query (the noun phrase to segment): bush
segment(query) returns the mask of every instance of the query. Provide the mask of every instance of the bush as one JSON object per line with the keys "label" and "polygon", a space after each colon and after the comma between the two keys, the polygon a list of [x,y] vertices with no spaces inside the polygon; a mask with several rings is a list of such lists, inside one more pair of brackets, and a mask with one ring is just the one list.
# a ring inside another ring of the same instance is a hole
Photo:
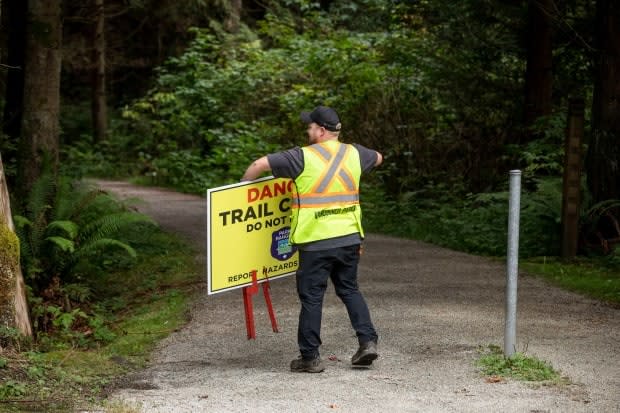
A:
{"label": "bush", "polygon": [[[441,165],[431,164],[418,157],[418,153],[445,149],[454,142],[427,141],[430,128],[437,127],[432,105],[423,102],[434,92],[421,81],[423,76],[410,59],[390,65],[385,64],[386,55],[403,54],[397,45],[403,40],[414,48],[417,37],[391,36],[383,32],[356,33],[330,28],[330,23],[324,24],[322,30],[309,30],[301,36],[287,30],[286,20],[273,15],[261,30],[262,40],[247,30],[235,35],[226,34],[214,23],[210,29],[193,29],[196,38],[182,56],[170,59],[159,71],[155,87],[146,96],[123,109],[122,119],[112,125],[108,147],[102,147],[103,159],[121,164],[121,171],[131,159],[135,164],[128,174],[143,176],[158,184],[170,185],[183,190],[201,193],[207,188],[237,181],[247,164],[256,157],[283,147],[306,142],[304,129],[298,113],[322,103],[338,108],[345,126],[344,141],[354,140],[371,147],[384,148],[389,158],[401,167],[389,170],[390,189],[396,191],[439,169],[450,169],[450,159]],[[76,160],[88,160],[96,166],[102,159],[94,159],[87,146],[68,152]],[[304,16],[309,26],[326,17],[310,11]],[[276,33],[287,33],[285,37],[276,38]]]}
{"label": "bush", "polygon": [[20,215],[15,215],[16,230],[20,240],[21,263],[25,281],[28,286],[29,298],[34,325],[39,342],[60,340],[64,345],[77,346],[89,345],[93,339],[100,342],[111,337],[99,315],[90,304],[91,292],[88,283],[111,264],[118,266],[130,264],[138,253],[122,235],[122,229],[130,227],[135,230],[138,225],[155,225],[151,219],[128,209],[106,193],[63,178],[57,179],[46,173],[35,184]]}
{"label": "bush", "polygon": [[[471,195],[462,197],[439,187],[432,186],[418,192],[405,194],[397,201],[386,201],[381,196],[371,197],[369,201],[364,203],[364,215],[368,223],[368,229],[380,231],[422,240],[462,251],[491,256],[506,256],[509,194],[504,192]],[[557,255],[559,246],[561,199],[561,188],[559,180],[555,179],[539,180],[533,192],[524,191],[521,200],[520,235],[519,253],[522,258],[543,255]]]}

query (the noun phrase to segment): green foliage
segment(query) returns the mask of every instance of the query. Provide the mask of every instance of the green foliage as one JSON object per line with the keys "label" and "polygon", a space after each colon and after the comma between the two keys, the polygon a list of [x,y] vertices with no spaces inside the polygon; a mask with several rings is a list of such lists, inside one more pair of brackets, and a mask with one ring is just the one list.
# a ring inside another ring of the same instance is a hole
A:
{"label": "green foliage", "polygon": [[608,255],[608,260],[611,265],[619,266],[618,255],[620,255],[620,248],[617,241],[620,237],[620,224],[618,220],[618,211],[620,211],[620,200],[610,199],[592,205],[580,215],[580,224],[581,246],[585,253],[593,255]]}
{"label": "green foliage", "polygon": [[[439,186],[429,186],[423,190],[405,194],[397,201],[387,201],[380,195],[376,198],[372,197],[369,202],[363,199],[368,229],[394,233],[394,234],[423,240],[455,249],[483,255],[505,256],[507,241],[507,227],[509,196],[508,192],[485,193],[462,196]],[[546,255],[557,255],[559,246],[561,201],[561,185],[558,179],[537,180],[533,191],[524,191],[521,196],[520,239],[519,254],[523,257]]]}
{"label": "green foliage", "polygon": [[99,259],[114,249],[122,251],[134,258],[136,253],[132,247],[123,241],[113,238],[122,228],[152,221],[146,216],[127,210],[107,194],[98,190],[81,187],[64,178],[56,182],[52,176],[45,174],[36,183],[28,199],[26,208],[22,214],[15,216],[15,220],[22,251],[21,258],[26,281],[33,289],[34,295],[38,295],[57,278],[63,283],[79,280],[82,276],[76,270],[83,260]]}
{"label": "green foliage", "polygon": [[117,336],[108,325],[109,321],[100,313],[93,309],[89,315],[79,307],[68,311],[60,307],[42,302],[40,299],[35,299],[32,308],[32,315],[34,320],[34,328],[38,331],[37,338],[38,349],[47,351],[51,350],[83,348],[88,348],[94,345],[102,345],[112,342]]}
{"label": "green foliage", "polygon": [[[254,32],[244,26],[237,35],[226,33],[218,23],[190,30],[195,39],[184,52],[158,68],[155,83],[147,95],[122,108],[122,117],[114,121],[109,141],[101,147],[101,163],[117,165],[99,168],[143,177],[139,182],[173,186],[180,190],[202,194],[209,187],[236,182],[252,159],[274,150],[306,143],[298,112],[321,103],[337,107],[343,122],[343,141],[355,141],[383,152],[385,162],[364,196],[369,203],[370,229],[387,230],[475,253],[504,255],[506,242],[507,170],[523,169],[521,256],[552,255],[559,251],[560,186],[567,96],[555,92],[554,111],[525,131],[522,124],[524,74],[527,62],[523,38],[527,28],[527,8],[524,3],[493,4],[487,1],[437,2],[386,2],[378,0],[333,1],[328,4],[302,0],[274,1]],[[589,67],[582,52],[560,47],[554,58],[569,64],[583,81]],[[565,7],[558,11],[557,25],[580,23],[583,28],[590,12]],[[89,146],[79,146],[74,153],[75,158],[99,162]],[[554,66],[561,84],[569,84],[573,76],[563,67]]]}
{"label": "green foliage", "polygon": [[[148,176],[155,182],[195,192],[203,192],[208,187],[237,180],[250,160],[280,147],[305,142],[304,129],[298,118],[299,112],[321,103],[338,107],[346,126],[344,138],[382,148],[397,161],[410,159],[407,167],[393,169],[394,176],[390,176],[394,188],[412,184],[438,168],[420,156],[412,159],[411,154],[431,150],[441,150],[436,139],[432,142],[427,140],[434,132],[433,106],[423,101],[435,92],[421,82],[425,76],[411,59],[403,59],[410,50],[403,50],[402,42],[413,48],[423,43],[423,39],[411,32],[398,31],[393,35],[383,32],[356,33],[333,29],[326,16],[312,12],[310,6],[302,24],[307,28],[323,23],[320,30],[309,30],[301,36],[288,29],[286,10],[280,9],[281,15],[269,15],[261,30],[262,40],[246,30],[237,35],[226,34],[214,23],[210,29],[194,29],[195,40],[181,57],[171,59],[160,69],[156,86],[147,96],[124,108],[122,121],[113,126],[109,149],[140,161],[135,163],[133,173]],[[416,166],[415,161],[424,162],[417,175],[411,173]],[[396,60],[396,64],[385,64],[387,58]]]}
{"label": "green foliage", "polygon": [[[526,28],[526,8],[521,4],[493,4],[482,1],[446,2],[387,2],[379,0],[334,1],[327,4],[302,0],[273,1],[255,33],[244,26],[237,35],[226,33],[216,21],[207,28],[191,29],[194,40],[182,54],[169,60],[157,70],[155,85],[147,95],[122,108],[122,119],[114,119],[108,142],[96,148],[78,142],[67,151],[73,163],[80,162],[85,173],[120,174],[143,177],[142,182],[173,186],[184,191],[203,193],[207,188],[236,181],[251,159],[273,150],[305,143],[304,129],[298,118],[299,111],[324,103],[338,108],[344,124],[343,139],[379,149],[386,156],[381,179],[388,196],[397,198],[438,183],[473,193],[501,191],[503,172],[521,166],[529,183],[546,176],[558,176],[561,168],[565,97],[558,100],[561,109],[538,123],[532,131],[523,131],[521,123],[523,76],[526,56],[521,37]],[[519,143],[529,132],[539,137],[525,145]],[[580,13],[573,10],[566,13],[573,22]],[[566,49],[557,57],[566,59]]]}
{"label": "green foliage", "polygon": [[577,259],[571,262],[563,262],[554,257],[540,257],[530,259],[522,263],[522,268],[530,274],[544,279],[567,290],[578,292],[597,299],[612,303],[620,303],[620,266],[619,253],[615,252],[608,256],[597,259]]}
{"label": "green foliage", "polygon": [[[3,128],[0,128],[0,156],[2,160],[4,172],[6,177],[16,177],[17,165],[16,155],[17,151],[17,142],[9,138],[4,132]],[[0,110],[2,110],[4,103],[3,98],[0,98]]]}
{"label": "green foliage", "polygon": [[195,30],[196,39],[190,48],[181,57],[172,59],[160,71],[157,87],[146,97],[125,108],[123,112],[125,122],[118,124],[112,139],[112,147],[117,148],[123,147],[123,152],[140,160],[133,172],[151,177],[157,183],[171,185],[192,192],[203,192],[210,186],[238,180],[250,158],[274,150],[267,137],[274,131],[274,127],[262,121],[254,121],[255,111],[260,109],[262,103],[253,96],[246,96],[251,91],[256,94],[261,81],[248,75],[247,71],[259,71],[258,76],[267,76],[267,71],[258,61],[239,62],[234,59],[237,54],[251,56],[258,43],[244,33],[240,37],[245,39],[245,43],[229,35],[220,43],[215,35],[205,30]]}
{"label": "green foliage", "polygon": [[23,336],[19,330],[15,328],[2,325],[0,328],[0,348],[9,348],[16,349],[17,351],[21,350],[23,345],[27,344],[28,339],[24,336]]}
{"label": "green foliage", "polygon": [[34,186],[22,215],[15,215],[15,222],[21,245],[21,260],[25,280],[29,288],[31,312],[38,345],[43,348],[87,347],[104,343],[113,339],[115,335],[109,328],[101,310],[93,307],[90,283],[96,283],[96,278],[111,268],[135,263],[137,254],[126,231],[155,225],[151,219],[128,209],[106,193],[63,178],[56,180],[50,175],[45,174]]}
{"label": "green foliage", "polygon": [[131,165],[128,165],[118,156],[125,148],[114,146],[115,141],[108,140],[95,144],[91,143],[91,138],[85,136],[81,139],[61,147],[61,153],[64,160],[61,166],[64,175],[78,179],[85,177],[101,176],[112,177],[122,177],[127,175],[140,166],[135,165],[136,159],[131,159]]}
{"label": "green foliage", "polygon": [[605,259],[606,260],[609,267],[617,269],[620,269],[620,248],[616,247],[615,248]]}
{"label": "green foliage", "polygon": [[535,357],[530,357],[520,353],[516,353],[510,357],[505,357],[499,347],[491,344],[482,354],[477,364],[481,369],[483,374],[487,376],[493,376],[505,378],[512,378],[523,381],[534,382],[546,381],[560,383],[561,377],[553,368],[549,363],[540,360]]}
{"label": "green foliage", "polygon": [[8,380],[0,384],[0,400],[13,398],[21,396],[26,393],[26,387],[24,384],[14,380]]}
{"label": "green foliage", "polygon": [[400,18],[405,15],[407,6],[406,2],[398,2],[379,0],[358,0],[354,1],[346,0],[336,0],[330,5],[329,14],[333,19],[335,23],[346,26],[349,30],[356,31],[372,32],[393,29]]}
{"label": "green foliage", "polygon": [[519,159],[519,163],[522,165],[524,177],[526,181],[535,177],[548,176],[561,176],[563,171],[564,145],[566,131],[566,117],[564,113],[559,113],[551,116],[539,118],[531,128],[529,132],[538,138],[527,143],[525,147],[513,146],[509,146],[509,154],[512,150],[516,151],[513,155]]}
{"label": "green foliage", "polygon": [[30,296],[29,301],[33,323],[33,327],[36,333],[38,350],[48,351],[52,349],[87,348],[104,344],[113,340],[116,336],[109,328],[109,321],[103,315],[103,309],[93,303],[91,289],[82,284],[67,284],[61,287],[58,283],[55,287],[48,287],[44,297]]}
{"label": "green foliage", "polygon": [[[313,1],[274,2],[255,34],[246,28],[231,36],[213,21],[210,28],[192,29],[195,39],[181,56],[169,59],[158,71],[157,83],[148,95],[123,108],[122,119],[114,124],[104,159],[122,154],[119,170],[146,177],[153,183],[170,185],[186,191],[203,193],[207,187],[235,182],[251,159],[275,149],[305,142],[303,128],[298,119],[299,112],[321,103],[337,107],[344,122],[343,140],[353,140],[382,151],[386,159],[382,181],[390,196],[399,196],[437,182],[465,186],[466,190],[490,192],[502,183],[496,171],[507,170],[511,161],[522,163],[533,172],[558,172],[558,147],[547,154],[548,146],[521,147],[508,145],[522,134],[513,116],[520,111],[521,76],[525,67],[522,49],[518,48],[517,31],[524,20],[524,10],[518,6],[491,7],[488,3],[468,2],[442,5],[430,2],[416,5],[392,4],[376,0],[360,0],[351,2],[335,1],[325,10]],[[547,128],[556,138],[560,117],[554,118]],[[128,160],[139,160],[127,171]],[[472,21],[482,21],[489,24],[472,26]]]}
{"label": "green foliage", "polygon": [[[105,259],[111,261],[103,267],[80,266],[82,271],[88,270],[89,275],[79,282],[57,285],[53,291],[56,300],[40,297],[30,297],[33,316],[40,327],[45,324],[45,331],[39,330],[36,343],[28,353],[3,352],[2,356],[6,361],[5,367],[0,367],[0,377],[5,388],[0,388],[0,402],[15,399],[22,403],[37,399],[37,408],[47,411],[72,411],[97,399],[112,379],[144,365],[157,342],[186,322],[189,299],[198,289],[195,284],[201,282],[202,269],[195,259],[196,252],[186,244],[163,232],[156,226],[142,223],[140,228],[121,228],[118,234],[139,253],[135,259],[131,259],[131,266],[121,265],[126,254],[110,255]],[[13,334],[20,335],[16,330],[5,333],[0,329],[0,340]]]}

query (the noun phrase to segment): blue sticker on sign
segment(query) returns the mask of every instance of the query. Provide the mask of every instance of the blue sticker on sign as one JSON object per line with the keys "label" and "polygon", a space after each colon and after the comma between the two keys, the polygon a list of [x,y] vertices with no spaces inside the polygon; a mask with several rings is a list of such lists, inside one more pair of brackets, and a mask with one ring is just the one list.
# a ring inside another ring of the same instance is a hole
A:
{"label": "blue sticker on sign", "polygon": [[289,259],[296,252],[297,248],[290,244],[289,241],[290,227],[284,227],[272,233],[271,254],[273,258],[281,261],[285,261]]}

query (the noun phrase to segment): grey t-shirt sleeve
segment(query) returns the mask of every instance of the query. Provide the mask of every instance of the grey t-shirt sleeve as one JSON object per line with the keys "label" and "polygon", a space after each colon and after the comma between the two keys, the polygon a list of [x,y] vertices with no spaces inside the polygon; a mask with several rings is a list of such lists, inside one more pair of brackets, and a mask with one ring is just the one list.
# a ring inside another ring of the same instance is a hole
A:
{"label": "grey t-shirt sleeve", "polygon": [[272,175],[277,178],[290,178],[295,179],[303,171],[304,163],[303,151],[298,147],[288,150],[267,155],[268,160],[272,171]]}
{"label": "grey t-shirt sleeve", "polygon": [[362,171],[364,173],[368,172],[373,169],[376,163],[378,156],[376,151],[367,148],[359,144],[353,144],[356,149],[357,149],[359,153]]}

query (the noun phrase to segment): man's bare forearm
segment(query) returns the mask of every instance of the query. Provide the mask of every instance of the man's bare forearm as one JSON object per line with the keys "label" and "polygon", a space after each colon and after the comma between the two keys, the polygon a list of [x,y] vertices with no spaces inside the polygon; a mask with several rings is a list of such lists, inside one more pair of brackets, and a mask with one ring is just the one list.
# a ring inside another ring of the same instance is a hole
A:
{"label": "man's bare forearm", "polygon": [[254,161],[250,166],[249,166],[240,181],[251,181],[256,179],[263,173],[271,170],[271,168],[267,156],[264,156]]}

